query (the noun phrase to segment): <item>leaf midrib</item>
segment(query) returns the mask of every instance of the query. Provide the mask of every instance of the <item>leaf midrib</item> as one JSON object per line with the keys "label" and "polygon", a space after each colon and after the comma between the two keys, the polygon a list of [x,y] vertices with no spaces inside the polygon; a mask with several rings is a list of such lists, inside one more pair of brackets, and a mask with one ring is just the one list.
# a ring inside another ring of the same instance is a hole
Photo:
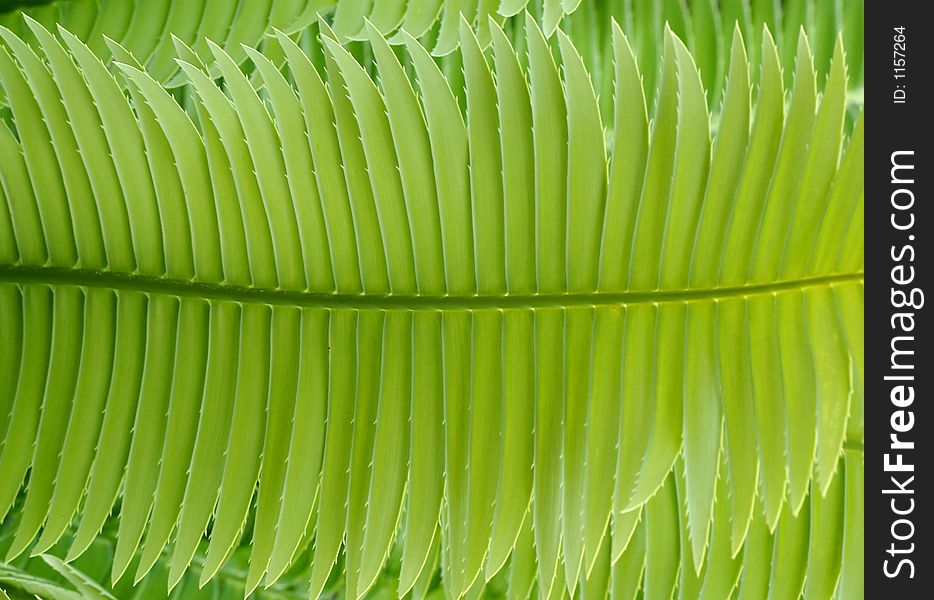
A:
{"label": "leaf midrib", "polygon": [[467,295],[377,294],[340,294],[238,286],[96,270],[71,268],[0,265],[0,283],[66,285],[152,293],[217,300],[320,308],[424,310],[534,308],[553,308],[583,306],[616,305],[712,300],[775,293],[828,285],[863,282],[863,271],[759,284],[677,290],[530,294]]}

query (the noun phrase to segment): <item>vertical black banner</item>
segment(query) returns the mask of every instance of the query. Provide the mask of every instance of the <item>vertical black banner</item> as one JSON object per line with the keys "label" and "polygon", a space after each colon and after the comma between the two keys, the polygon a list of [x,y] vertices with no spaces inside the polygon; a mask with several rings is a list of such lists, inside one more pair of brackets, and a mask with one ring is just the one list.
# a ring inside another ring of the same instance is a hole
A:
{"label": "vertical black banner", "polygon": [[932,32],[923,14],[930,10],[927,2],[870,0],[866,5],[865,34],[865,104],[867,108],[865,169],[866,257],[865,337],[865,560],[866,598],[930,599],[934,574],[930,545],[934,540],[930,531],[931,489],[932,428],[930,424],[934,368],[926,349],[932,342],[925,293],[931,291],[930,235],[934,234],[929,207],[934,169],[929,113],[934,109],[932,86]]}

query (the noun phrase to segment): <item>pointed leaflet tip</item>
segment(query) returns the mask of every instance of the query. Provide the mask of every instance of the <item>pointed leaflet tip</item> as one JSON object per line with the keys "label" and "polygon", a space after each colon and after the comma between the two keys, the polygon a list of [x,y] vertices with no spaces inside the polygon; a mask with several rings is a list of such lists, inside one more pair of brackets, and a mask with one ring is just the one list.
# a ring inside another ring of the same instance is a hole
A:
{"label": "pointed leaflet tip", "polygon": [[57,26],[57,30],[64,43],[72,54],[77,56],[79,54],[85,54],[103,64],[102,60],[88,48],[86,44],[76,36],[59,23]]}
{"label": "pointed leaflet tip", "polygon": [[732,38],[735,42],[737,35],[742,42],[742,30],[740,26],[739,21],[734,21],[734,24]]}
{"label": "pointed leaflet tip", "polygon": [[617,20],[615,17],[611,17],[610,24],[612,35],[614,41],[621,38],[625,41],[628,47],[628,41]]}
{"label": "pointed leaflet tip", "polygon": [[312,560],[312,569],[310,585],[310,598],[319,598],[324,590],[326,584],[334,567],[336,560],[336,556],[326,567],[323,560]]}
{"label": "pointed leaflet tip", "polygon": [[60,23],[56,23],[56,29],[59,34],[63,39],[68,38],[75,40],[79,39],[68,30]]}
{"label": "pointed leaflet tip", "polygon": [[343,59],[343,54],[347,52],[338,41],[330,37],[331,36],[321,35],[321,40],[328,52],[333,58],[338,59],[338,55]]}
{"label": "pointed leaflet tip", "polygon": [[144,76],[144,72],[135,66],[118,61],[114,61],[114,65],[122,72],[127,76],[135,80]]}
{"label": "pointed leaflet tip", "polygon": [[179,566],[183,564],[173,560],[168,575],[168,585],[167,587],[170,597],[173,590],[178,584],[182,577],[186,574],[188,566]]}
{"label": "pointed leaflet tip", "polygon": [[[289,64],[290,68],[294,68],[293,62],[303,59],[307,61],[307,56],[289,36],[280,30],[277,29],[273,29],[276,37],[287,57],[287,64]],[[316,45],[319,42],[315,41]]]}
{"label": "pointed leaflet tip", "polygon": [[804,60],[813,61],[813,57],[810,46],[807,34],[802,25],[798,38],[796,62],[796,69],[797,67],[797,61]]}
{"label": "pointed leaflet tip", "polygon": [[13,541],[4,560],[5,563],[10,563],[25,552],[34,538],[34,533],[32,535],[25,533],[26,530],[22,528],[17,528]]}
{"label": "pointed leaflet tip", "polygon": [[201,69],[187,62],[180,58],[175,61],[184,73],[189,82],[197,88],[197,84],[196,80],[200,76],[206,76],[206,73]]}
{"label": "pointed leaflet tip", "polygon": [[568,50],[568,49],[576,51],[575,47],[566,33],[563,30],[559,29],[556,32],[558,39],[559,45],[562,53]]}
{"label": "pointed leaflet tip", "polygon": [[[460,15],[459,32],[459,42],[462,49],[466,46],[468,46],[473,50],[478,51],[482,57],[481,45],[471,25],[466,19],[463,14]],[[461,54],[464,54],[463,49]]]}
{"label": "pointed leaflet tip", "polygon": [[415,38],[405,30],[400,30],[399,36],[401,34],[404,44],[411,53],[413,46],[421,48],[421,46],[416,38]]}
{"label": "pointed leaflet tip", "polygon": [[73,561],[79,557],[83,553],[86,548],[78,548],[75,543],[72,543],[68,550],[64,559],[64,562],[68,563]]}
{"label": "pointed leaflet tip", "polygon": [[502,29],[497,21],[493,17],[492,13],[487,14],[487,26],[490,28],[491,36],[493,31],[498,30],[502,33]]}
{"label": "pointed leaflet tip", "polygon": [[283,48],[288,55],[289,50],[286,47],[290,44],[295,45],[295,42],[287,35],[279,29],[275,27],[271,29],[271,33]]}
{"label": "pointed leaflet tip", "polygon": [[462,36],[467,32],[464,30],[472,31],[471,24],[467,20],[462,11],[459,15],[459,20],[458,24],[459,32]]}
{"label": "pointed leaflet tip", "polygon": [[102,38],[105,44],[108,48],[110,50],[111,54],[116,56],[122,50],[125,54],[129,54],[119,43],[107,35],[102,33]]}
{"label": "pointed leaflet tip", "polygon": [[43,531],[35,545],[30,552],[30,557],[36,557],[49,551],[59,540],[64,533],[64,530],[56,534],[52,529],[46,528]]}
{"label": "pointed leaflet tip", "polygon": [[123,64],[134,68],[141,71],[143,67],[131,52],[130,52],[117,42],[109,38],[105,34],[104,40],[111,52],[114,64]]}
{"label": "pointed leaflet tip", "polygon": [[114,587],[122,580],[136,552],[139,543],[138,539],[133,546],[129,548],[120,542],[126,537],[121,537],[121,532],[118,528],[117,541],[117,547],[114,553],[113,562],[111,572],[111,586]]}
{"label": "pointed leaflet tip", "polygon": [[624,61],[635,74],[637,82],[642,80],[639,71],[637,59],[628,38],[614,18],[612,22],[612,32],[616,74],[614,85],[614,94],[618,97],[620,93],[620,75],[621,63]]}
{"label": "pointed leaflet tip", "polygon": [[24,12],[22,16],[26,24],[34,33],[39,30],[47,31],[44,25],[40,23],[28,14]]}
{"label": "pointed leaflet tip", "polygon": [[253,556],[251,554],[249,567],[244,587],[244,593],[243,598],[246,600],[257,588],[261,582],[266,572],[265,568],[261,566],[253,560]]}
{"label": "pointed leaflet tip", "polygon": [[209,70],[199,55],[189,46],[183,41],[173,35],[173,40],[178,58],[174,61],[180,66],[184,63],[205,72]]}
{"label": "pointed leaflet tip", "polygon": [[[768,49],[774,51],[777,59],[777,50],[774,39],[768,27],[763,23],[762,34],[762,44],[763,56],[765,56],[765,50]],[[800,39],[799,42],[800,45]]]}
{"label": "pointed leaflet tip", "polygon": [[743,61],[746,62],[746,51],[742,33],[738,23],[736,22],[732,36],[731,49],[731,61],[735,60],[733,57],[741,56]]}
{"label": "pointed leaflet tip", "polygon": [[686,96],[684,92],[688,85],[692,88],[698,103],[702,106],[704,114],[708,115],[707,97],[703,85],[701,74],[691,52],[683,42],[675,36],[674,41],[676,53],[676,61],[679,77],[679,101],[684,103]]}
{"label": "pointed leaflet tip", "polygon": [[59,44],[58,43],[53,34],[43,25],[31,17],[27,14],[23,13],[24,20],[29,28],[35,36],[44,50],[46,49],[46,44],[49,43]]}
{"label": "pointed leaflet tip", "polygon": [[318,23],[319,29],[319,38],[323,40],[326,38],[329,38],[334,41],[338,41],[338,36],[324,18],[323,16],[319,15]]}
{"label": "pointed leaflet tip", "polygon": [[386,41],[384,36],[381,33],[372,23],[368,18],[364,18],[364,26],[363,28],[366,32],[370,42],[375,44],[379,40]]}
{"label": "pointed leaflet tip", "polygon": [[270,37],[274,37],[280,40],[284,37],[292,40],[289,36],[279,28],[274,26],[270,26],[269,32]]}
{"label": "pointed leaflet tip", "polygon": [[216,60],[221,61],[223,56],[229,59],[229,55],[218,45],[210,39],[205,39],[208,46]]}
{"label": "pointed leaflet tip", "polygon": [[182,55],[190,55],[194,54],[193,50],[181,39],[174,34],[171,34],[171,39],[177,55],[181,56]]}
{"label": "pointed leaflet tip", "polygon": [[241,46],[244,51],[253,64],[259,69],[259,63],[264,61],[268,61],[268,58],[251,46],[245,44],[241,44]]}
{"label": "pointed leaflet tip", "polygon": [[488,18],[494,55],[499,55],[504,52],[509,55],[517,59],[515,51],[510,41],[498,22],[489,15]]}

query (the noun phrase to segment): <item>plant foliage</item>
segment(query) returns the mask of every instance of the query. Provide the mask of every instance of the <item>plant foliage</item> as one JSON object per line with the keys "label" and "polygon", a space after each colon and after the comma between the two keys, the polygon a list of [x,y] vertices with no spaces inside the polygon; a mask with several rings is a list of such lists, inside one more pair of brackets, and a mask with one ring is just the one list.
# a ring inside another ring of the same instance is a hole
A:
{"label": "plant foliage", "polygon": [[[639,0],[532,0],[463,0],[445,3],[440,0],[409,2],[402,0],[224,0],[177,2],[170,0],[151,0],[139,5],[130,0],[39,0],[25,3],[24,12],[50,28],[59,23],[86,43],[104,60],[112,58],[104,39],[111,38],[130,51],[157,78],[178,86],[182,78],[169,78],[177,72],[171,40],[173,35],[195,49],[204,61],[212,60],[205,41],[211,38],[241,63],[246,58],[238,45],[265,46],[263,34],[276,27],[292,34],[303,30],[316,12],[326,16],[340,41],[366,40],[365,18],[394,44],[404,43],[403,29],[436,55],[448,55],[459,43],[458,25],[462,14],[471,24],[484,48],[490,44],[490,18],[499,24],[515,42],[522,43],[522,11],[528,9],[541,25],[548,38],[568,13],[563,29],[574,40],[597,83],[597,90],[609,102],[613,78],[612,25],[614,18],[632,42],[649,95],[654,92],[665,27],[669,26],[691,49],[711,101],[719,98],[726,73],[730,33],[738,27],[745,38],[753,67],[758,66],[758,54],[763,26],[773,33],[784,64],[793,64],[799,32],[805,29],[814,46],[815,65],[821,86],[828,71],[838,31],[844,35],[850,86],[862,85],[862,0],[820,2],[813,0],[725,0]],[[0,12],[0,22],[30,42],[34,41],[18,11],[6,7],[7,13]],[[787,69],[785,82],[790,86],[792,70]]]}
{"label": "plant foliage", "polygon": [[[7,562],[43,553],[62,590],[104,589],[160,571],[171,589],[209,582],[231,564],[243,564],[238,595],[300,571],[314,598],[327,588],[360,598],[374,589],[393,595],[526,595],[669,598],[862,597],[862,116],[846,138],[847,60],[838,37],[821,87],[808,35],[797,35],[794,58],[784,62],[768,28],[758,38],[751,70],[741,31],[734,30],[720,111],[711,110],[696,57],[670,28],[662,37],[657,82],[647,87],[630,39],[614,26],[611,128],[577,45],[560,30],[551,44],[532,16],[511,35],[488,20],[491,47],[486,51],[466,18],[456,24],[458,77],[446,76],[423,43],[404,33],[395,49],[374,25],[364,27],[371,63],[362,66],[324,21],[303,36],[305,49],[277,30],[281,62],[247,46],[177,38],[165,63],[143,59],[111,40],[114,74],[76,34],[28,20],[24,30],[0,29],[0,79],[12,116],[0,124],[0,345],[8,351],[0,366],[0,510]],[[102,540],[113,540],[110,582],[69,566]],[[184,108],[159,82],[182,77],[190,92]],[[27,571],[10,565],[0,582],[26,590]],[[154,69],[177,57],[178,73]]]}

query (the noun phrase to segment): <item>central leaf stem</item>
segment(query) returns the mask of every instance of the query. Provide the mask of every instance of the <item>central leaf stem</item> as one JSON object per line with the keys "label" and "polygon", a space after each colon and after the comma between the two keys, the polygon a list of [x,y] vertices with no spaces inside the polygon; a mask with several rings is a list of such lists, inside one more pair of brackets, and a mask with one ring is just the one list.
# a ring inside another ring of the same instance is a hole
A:
{"label": "central leaf stem", "polygon": [[452,310],[596,306],[695,301],[766,294],[847,283],[862,283],[864,275],[859,272],[742,286],[646,291],[597,291],[585,293],[510,294],[445,296],[408,294],[343,294],[238,286],[193,280],[183,280],[124,273],[83,269],[0,265],[0,283],[63,285],[121,290],[252,303],[327,308],[372,309]]}

